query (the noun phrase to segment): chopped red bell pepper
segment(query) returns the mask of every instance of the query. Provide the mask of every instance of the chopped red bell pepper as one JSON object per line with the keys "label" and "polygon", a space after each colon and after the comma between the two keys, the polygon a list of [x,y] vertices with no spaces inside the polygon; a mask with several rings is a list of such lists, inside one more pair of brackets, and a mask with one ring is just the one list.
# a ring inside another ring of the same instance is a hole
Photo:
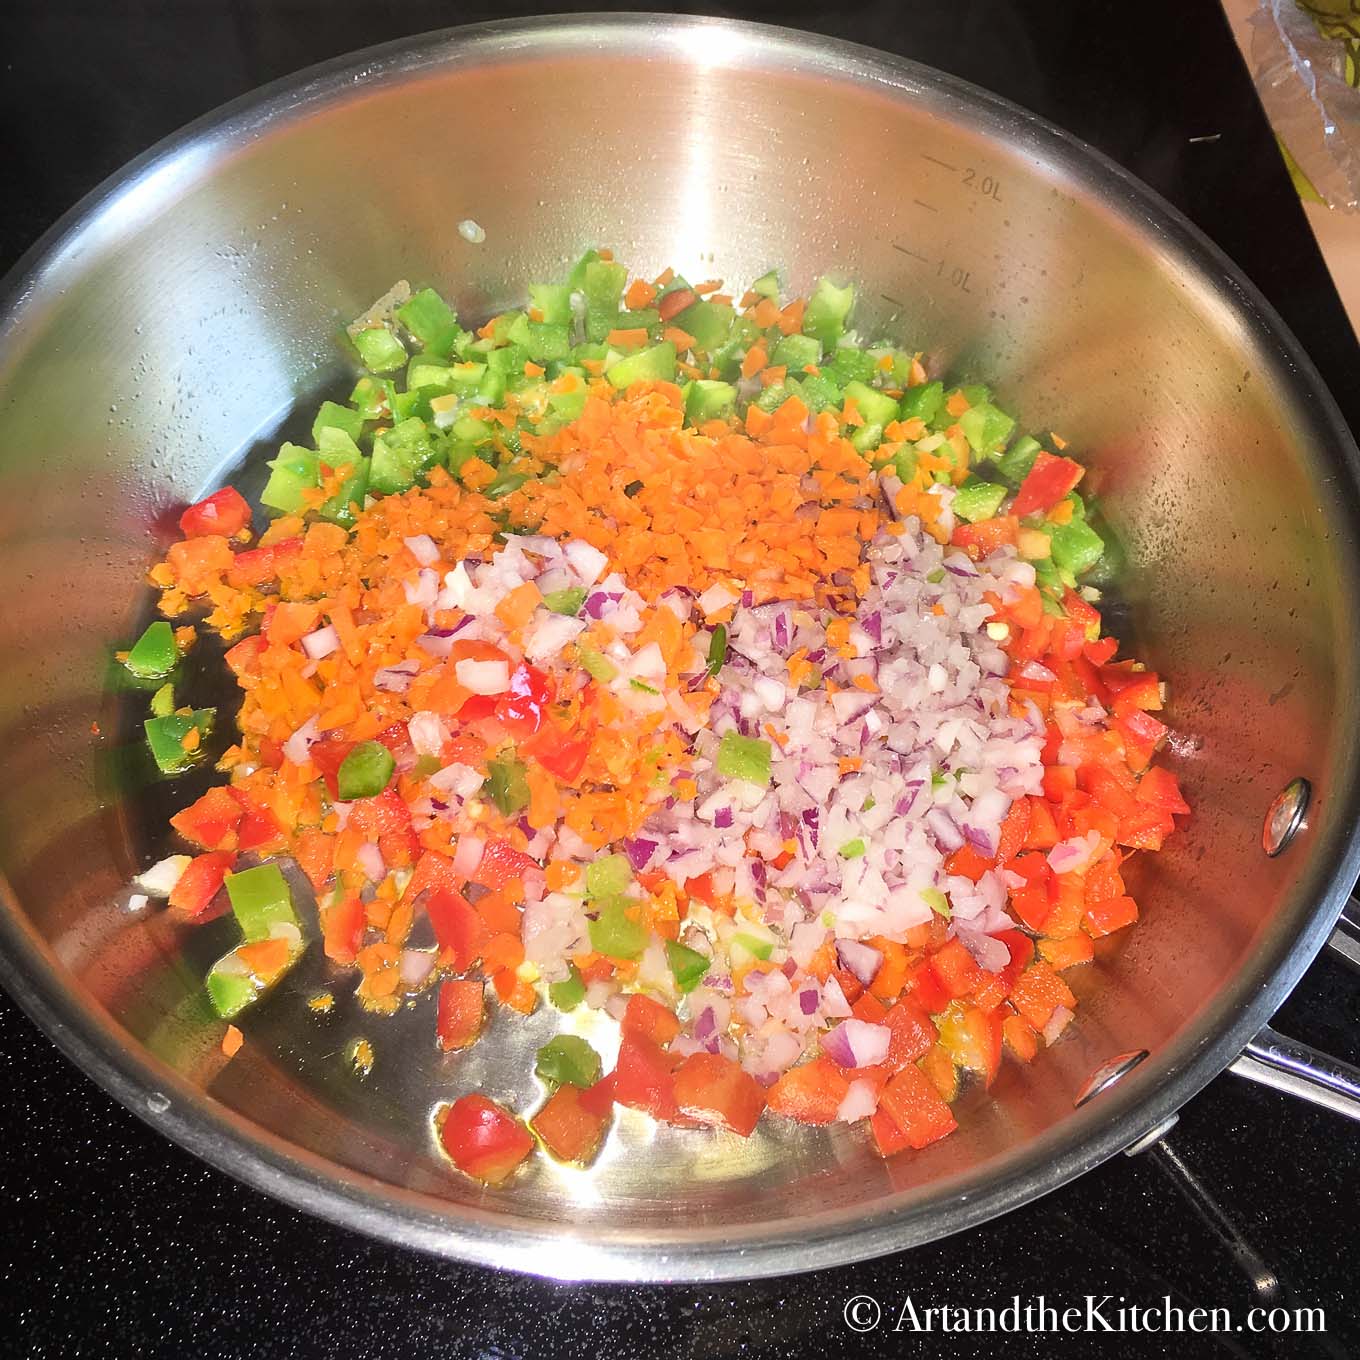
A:
{"label": "chopped red bell pepper", "polygon": [[345,897],[323,908],[320,912],[323,932],[323,946],[326,957],[343,965],[353,964],[357,956],[366,923],[365,907],[358,894]]}
{"label": "chopped red bell pepper", "polygon": [[460,1098],[446,1109],[439,1132],[442,1146],[459,1170],[474,1178],[495,1185],[503,1183],[533,1151],[534,1140],[520,1120],[502,1106],[484,1096],[472,1094]]}
{"label": "chopped red bell pepper", "polygon": [[169,895],[169,906],[191,919],[196,918],[206,910],[221,887],[226,873],[231,870],[237,858],[233,851],[212,851],[193,858],[186,867]]}
{"label": "chopped red bell pepper", "polygon": [[190,842],[210,850],[235,849],[237,845],[237,829],[242,817],[241,806],[225,786],[213,786],[195,802],[172,817],[171,825]]}
{"label": "chopped red bell pepper", "polygon": [[485,942],[486,931],[481,917],[461,894],[452,889],[442,888],[431,891],[424,904],[441,950],[450,952],[452,971],[459,973],[465,972],[477,961]]}
{"label": "chopped red bell pepper", "polygon": [[243,639],[226,651],[224,659],[235,675],[241,680],[259,680],[259,661],[261,653],[266,649],[267,643],[263,636],[254,634]]}
{"label": "chopped red bell pepper", "polygon": [[479,981],[464,979],[447,979],[440,983],[437,1000],[436,1030],[439,1047],[446,1052],[468,1048],[479,1036],[483,1027],[485,1012],[484,984]]}
{"label": "chopped red bell pepper", "polygon": [[1158,765],[1148,768],[1137,786],[1136,801],[1173,814],[1189,814],[1191,810],[1181,794],[1176,777],[1168,770]]}
{"label": "chopped red bell pepper", "polygon": [[609,1104],[601,1109],[598,1101],[592,1101],[591,1094],[595,1089],[583,1090],[568,1082],[558,1087],[530,1121],[532,1128],[549,1152],[559,1160],[577,1164],[586,1164],[593,1159],[603,1139],[609,1123]]}
{"label": "chopped red bell pepper", "polygon": [[236,553],[227,573],[228,582],[235,587],[260,586],[277,579],[281,570],[301,555],[304,540],[299,536],[277,541],[267,546]]}
{"label": "chopped red bell pepper", "polygon": [[685,287],[672,290],[658,299],[657,309],[661,322],[668,322],[698,301],[698,295],[692,290]]}
{"label": "chopped red bell pepper", "polygon": [[1020,975],[1010,993],[1009,1002],[1037,1030],[1042,1030],[1051,1018],[1054,1010],[1060,1005],[1071,1009],[1075,1004],[1075,997],[1056,971],[1046,962],[1040,960],[1034,962]]}
{"label": "chopped red bell pepper", "polygon": [[950,994],[944,987],[928,961],[923,961],[909,970],[905,986],[908,997],[929,1015],[937,1014],[946,1007],[950,999]]}
{"label": "chopped red bell pepper", "polygon": [[1093,937],[1101,937],[1136,921],[1138,917],[1138,910],[1134,899],[1124,895],[1104,899],[1088,905],[1083,922],[1086,932]]}
{"label": "chopped red bell pepper", "polygon": [[227,487],[188,507],[180,516],[179,527],[187,539],[212,534],[233,537],[251,523],[251,511],[249,505],[239,493],[231,487]]}
{"label": "chopped red bell pepper", "polygon": [[1018,540],[1019,521],[1015,515],[994,517],[974,523],[961,522],[957,524],[951,537],[951,542],[956,546],[976,550],[968,554],[976,559],[988,556],[1002,546],[1016,544]]}
{"label": "chopped red bell pepper", "polygon": [[997,864],[1005,865],[1019,854],[1029,833],[1031,818],[1030,804],[1028,798],[1020,797],[1013,802],[1001,827],[998,841]]}
{"label": "chopped red bell pepper", "polygon": [[953,998],[964,996],[973,991],[984,979],[982,970],[959,939],[950,939],[930,957],[929,964],[945,991]]}
{"label": "chopped red bell pepper", "polygon": [[948,856],[944,865],[947,874],[965,877],[975,883],[987,872],[995,868],[996,860],[981,854],[968,843]]}
{"label": "chopped red bell pepper", "polygon": [[570,737],[552,721],[545,721],[535,735],[519,745],[520,753],[536,762],[564,783],[573,784],[580,777],[591,748],[591,740],[585,736]]}
{"label": "chopped red bell pepper", "polygon": [[640,993],[635,993],[629,996],[621,1023],[623,1033],[635,1032],[661,1046],[669,1044],[680,1032],[680,1023],[674,1012],[660,1003]]}
{"label": "chopped red bell pepper", "polygon": [[227,790],[239,805],[241,816],[237,829],[237,847],[241,852],[255,851],[265,855],[280,853],[286,848],[287,842],[275,815],[266,803],[256,800],[248,790],[234,785],[228,785]]}
{"label": "chopped red bell pepper", "polygon": [[674,1094],[681,1112],[703,1124],[721,1127],[745,1137],[752,1132],[766,1103],[765,1092],[750,1074],[734,1061],[719,1054],[696,1051],[683,1061],[674,1076]]}
{"label": "chopped red bell pepper", "polygon": [[1046,512],[1055,506],[1076,487],[1084,472],[1080,464],[1068,458],[1055,456],[1045,451],[1040,451],[1029,473],[1021,484],[1011,508],[1011,513],[1020,518],[1039,512]]}
{"label": "chopped red bell pepper", "polygon": [[1020,975],[1033,959],[1035,951],[1033,938],[1018,930],[1008,929],[996,933],[995,938],[1005,943],[1010,953],[1010,960],[1001,971],[999,975],[1006,993],[1010,992]]}
{"label": "chopped red bell pepper", "polygon": [[888,1010],[883,1021],[892,1032],[885,1065],[892,1070],[897,1070],[923,1056],[939,1038],[935,1026],[921,1005],[910,997],[903,997]]}
{"label": "chopped red bell pepper", "polygon": [[879,1111],[896,1125],[906,1146],[919,1150],[952,1132],[957,1126],[951,1110],[929,1078],[914,1064],[908,1064],[889,1081],[881,1094]]}
{"label": "chopped red bell pepper", "polygon": [[638,1109],[658,1120],[673,1121],[680,1112],[675,1097],[673,1072],[680,1058],[670,1054],[652,1039],[636,1029],[623,1030],[614,1074],[614,1098],[617,1103]]}
{"label": "chopped red bell pepper", "polygon": [[840,1105],[849,1089],[849,1083],[835,1063],[823,1056],[784,1072],[769,1090],[767,1097],[768,1107],[776,1113],[803,1123],[826,1124],[834,1121]]}
{"label": "chopped red bell pepper", "polygon": [[323,738],[312,743],[308,751],[308,760],[315,765],[322,775],[332,798],[338,800],[338,770],[344,760],[354,748],[355,742],[333,738]]}
{"label": "chopped red bell pepper", "polygon": [[492,839],[486,844],[479,864],[473,875],[474,881],[494,891],[498,891],[514,880],[522,880],[525,874],[540,867],[539,862],[502,839]]}

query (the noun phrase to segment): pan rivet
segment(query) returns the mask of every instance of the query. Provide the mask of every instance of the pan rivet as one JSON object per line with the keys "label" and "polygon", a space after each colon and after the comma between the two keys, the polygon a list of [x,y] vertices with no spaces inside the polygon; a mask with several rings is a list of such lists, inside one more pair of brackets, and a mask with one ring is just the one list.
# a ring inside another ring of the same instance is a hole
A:
{"label": "pan rivet", "polygon": [[1266,855],[1276,857],[1287,848],[1303,824],[1311,798],[1311,784],[1306,778],[1298,777],[1289,782],[1271,804],[1265,818],[1262,835],[1262,845]]}
{"label": "pan rivet", "polygon": [[1079,1108],[1105,1090],[1111,1087],[1149,1056],[1149,1050],[1143,1049],[1119,1054],[1106,1061],[1093,1072],[1074,1099],[1074,1107]]}

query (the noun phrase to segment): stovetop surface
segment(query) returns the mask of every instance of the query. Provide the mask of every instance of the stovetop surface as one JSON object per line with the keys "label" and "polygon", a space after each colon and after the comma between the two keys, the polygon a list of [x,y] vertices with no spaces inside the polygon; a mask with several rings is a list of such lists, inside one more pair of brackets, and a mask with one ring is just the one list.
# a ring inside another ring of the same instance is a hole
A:
{"label": "stovetop surface", "polygon": [[[562,1286],[431,1259],[315,1221],[233,1182],[163,1139],[86,1081],[0,993],[0,1063],[8,1085],[0,1119],[0,1353],[35,1357],[92,1355],[239,1356],[719,1357],[870,1356],[907,1354],[1335,1356],[1360,1353],[1354,1270],[1360,1173],[1352,1124],[1225,1075],[1188,1104],[1168,1143],[1261,1258],[1244,1267],[1186,1198],[1164,1159],[1119,1157],[1043,1200],[939,1244],[849,1268],[749,1284],[709,1287]],[[1223,16],[1214,0],[873,0],[836,6],[785,0],[694,11],[786,23],[907,55],[992,89],[1083,137],[1159,190],[1219,243],[1266,294],[1314,357],[1351,423],[1360,429],[1357,346],[1290,186]],[[8,14],[0,65],[0,156],[7,193],[0,217],[0,270],[83,193],[164,134],[256,85],[358,47],[452,24],[533,12],[534,6],[376,0],[181,0],[176,3],[51,0]],[[1006,1302],[1014,1295],[1080,1305],[1084,1296],[1231,1309],[1236,1322],[1258,1301],[1325,1308],[1327,1336],[912,1336],[890,1328],[909,1294],[915,1307]],[[1279,1029],[1360,1062],[1360,981],[1327,958],[1316,963],[1277,1020]],[[878,1299],[886,1321],[865,1335],[847,1328],[844,1305],[856,1294]],[[1247,1278],[1265,1268],[1280,1284],[1267,1299]]]}

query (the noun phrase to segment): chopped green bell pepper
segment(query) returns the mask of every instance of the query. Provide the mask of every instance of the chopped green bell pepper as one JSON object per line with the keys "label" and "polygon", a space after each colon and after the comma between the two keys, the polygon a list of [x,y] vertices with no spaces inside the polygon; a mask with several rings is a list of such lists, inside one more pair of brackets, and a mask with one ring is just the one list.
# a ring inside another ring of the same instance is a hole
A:
{"label": "chopped green bell pepper", "polygon": [[1052,530],[1052,559],[1058,568],[1079,577],[1095,564],[1102,555],[1105,545],[1099,534],[1082,519],[1074,517],[1069,523],[1058,525]]}
{"label": "chopped green bell pepper", "polygon": [[290,890],[277,864],[268,862],[236,873],[228,873],[225,877],[225,884],[233,913],[247,941],[253,942],[269,938],[277,925],[298,926],[298,921],[293,908]]}
{"label": "chopped green bell pepper", "polygon": [[673,381],[676,373],[676,347],[672,342],[666,341],[639,351],[617,361],[607,368],[605,374],[611,384],[618,390],[625,390],[633,384],[642,381]]}
{"label": "chopped green bell pepper", "polygon": [[667,941],[665,948],[667,961],[680,991],[687,994],[700,984],[707,973],[711,963],[710,957],[677,942]]}
{"label": "chopped green bell pepper", "polygon": [[771,773],[772,743],[766,740],[744,737],[734,730],[730,730],[721,737],[716,762],[717,773],[728,778],[739,779],[763,786],[768,786]]}
{"label": "chopped green bell pepper", "polygon": [[261,504],[285,514],[297,514],[304,507],[303,492],[319,485],[319,456],[313,451],[285,441],[275,459],[269,461],[271,474],[261,495]]}
{"label": "chopped green bell pepper", "polygon": [[588,341],[601,343],[616,325],[622,295],[627,279],[627,270],[622,264],[597,260],[586,264],[582,288],[586,304],[585,328]]}
{"label": "chopped green bell pepper", "polygon": [[822,357],[822,347],[819,341],[813,336],[796,333],[782,337],[776,344],[770,356],[770,364],[774,366],[786,366],[791,373],[802,373],[807,365],[819,365]]}
{"label": "chopped green bell pepper", "polygon": [[984,402],[970,407],[959,419],[959,425],[973,452],[986,457],[994,457],[1004,448],[1015,427],[1014,419],[988,402]]}
{"label": "chopped green bell pepper", "polygon": [[548,988],[549,1001],[556,1009],[566,1012],[574,1009],[585,1000],[586,986],[575,965],[569,965],[569,976],[565,979],[550,984]]}
{"label": "chopped green bell pepper", "polygon": [[1007,494],[1007,488],[1001,484],[988,482],[971,475],[957,490],[953,503],[953,512],[957,518],[970,522],[988,519],[994,516]]}
{"label": "chopped green bell pepper", "polygon": [[[201,758],[203,740],[211,734],[215,715],[215,708],[194,710],[191,714],[175,714],[147,719],[143,724],[149,748],[161,772],[172,774],[181,772]],[[196,728],[200,733],[200,745],[192,750],[185,749],[183,742],[190,730]]]}
{"label": "chopped green bell pepper", "polygon": [[581,1088],[592,1086],[600,1078],[602,1063],[599,1055],[583,1037],[560,1033],[537,1051],[535,1073],[546,1084],[553,1087],[568,1084]]}
{"label": "chopped green bell pepper", "polygon": [[322,430],[332,428],[341,430],[352,440],[357,440],[361,434],[365,419],[364,412],[327,400],[322,403],[312,426],[312,434],[313,442],[319,445]]}
{"label": "chopped green bell pepper", "polygon": [[505,817],[514,816],[528,806],[530,799],[526,766],[517,759],[508,758],[488,761],[488,776],[481,789]]}
{"label": "chopped green bell pepper", "polygon": [[397,319],[423,346],[432,355],[444,357],[450,354],[461,331],[455,312],[435,290],[426,287],[418,292],[396,312]]}
{"label": "chopped green bell pepper", "polygon": [[773,300],[778,300],[780,287],[777,270],[772,269],[751,284],[751,290],[761,296]]}
{"label": "chopped green bell pepper", "polygon": [[917,418],[929,425],[933,422],[944,404],[944,384],[938,380],[907,388],[899,406],[900,418],[904,421]]}
{"label": "chopped green bell pepper", "polygon": [[399,339],[386,326],[378,326],[357,332],[353,337],[354,346],[365,368],[372,373],[384,373],[394,371],[404,366],[407,360],[407,351]]}
{"label": "chopped green bell pepper", "polygon": [[849,436],[851,445],[860,453],[869,453],[876,449],[882,441],[884,431],[882,425],[875,423],[866,423],[853,429]]}
{"label": "chopped green bell pepper", "polygon": [[349,752],[341,763],[336,774],[338,794],[342,802],[378,796],[388,786],[395,768],[394,758],[386,746],[374,740],[359,743]]}
{"label": "chopped green bell pepper", "polygon": [[689,385],[685,402],[686,419],[691,425],[698,426],[709,420],[727,418],[735,411],[736,389],[731,383],[699,378]]}
{"label": "chopped green bell pepper", "polygon": [[767,960],[772,953],[773,943],[770,939],[745,932],[739,932],[732,937],[731,944],[744,950],[758,959]]}
{"label": "chopped green bell pepper", "polygon": [[153,717],[162,718],[173,715],[175,705],[173,684],[167,683],[155,691],[151,698],[149,705],[150,711]]}
{"label": "chopped green bell pepper", "polygon": [[863,857],[867,849],[865,841],[861,838],[854,838],[840,846],[838,852],[839,856],[846,859],[853,859]]}
{"label": "chopped green bell pepper", "polygon": [[1018,487],[1029,473],[1041,449],[1040,443],[1031,436],[1026,435],[1017,440],[999,459],[998,466],[1003,477],[1011,484]]}
{"label": "chopped green bell pepper", "polygon": [[853,381],[869,383],[878,370],[878,363],[871,354],[853,347],[841,347],[836,349],[834,356],[830,362],[822,365],[822,372],[843,385]]}
{"label": "chopped green bell pepper", "polygon": [[885,426],[898,418],[898,402],[887,394],[872,388],[857,380],[852,380],[845,385],[844,396],[846,401],[853,400],[867,423]]}
{"label": "chopped green bell pepper", "polygon": [[727,340],[732,331],[736,315],[734,308],[730,305],[701,299],[680,312],[672,323],[693,337],[697,348],[711,354]]}
{"label": "chopped green bell pepper", "polygon": [[828,278],[821,278],[817,283],[805,309],[802,327],[803,333],[819,340],[824,348],[832,348],[844,332],[847,319],[853,307],[855,296],[854,286],[837,287]]}
{"label": "chopped green bell pepper", "polygon": [[543,595],[543,605],[552,612],[567,616],[576,616],[584,604],[587,592],[583,587],[570,587]]}
{"label": "chopped green bell pepper", "polygon": [[706,676],[713,677],[719,673],[726,661],[728,649],[728,630],[724,624],[717,624],[711,634],[707,657]]}
{"label": "chopped green bell pepper", "polygon": [[587,647],[578,647],[578,655],[581,665],[594,680],[604,683],[616,678],[618,672],[616,665],[602,654]]}
{"label": "chopped green bell pepper", "polygon": [[588,899],[614,898],[623,893],[632,881],[633,875],[629,860],[623,854],[611,854],[597,859],[587,866],[585,892]]}
{"label": "chopped green bell pepper", "polygon": [[169,675],[180,659],[174,638],[174,631],[170,623],[163,620],[157,620],[150,624],[130,650],[123,664],[134,675],[142,679],[158,679]]}
{"label": "chopped green bell pepper", "polygon": [[639,958],[648,944],[649,933],[645,927],[627,914],[626,899],[615,898],[599,904],[597,918],[588,922],[588,932],[592,950],[608,956],[625,959]]}
{"label": "chopped green bell pepper", "polygon": [[572,321],[571,292],[571,285],[537,284],[530,284],[529,291],[531,306],[540,312],[544,324],[558,326],[570,326]]}

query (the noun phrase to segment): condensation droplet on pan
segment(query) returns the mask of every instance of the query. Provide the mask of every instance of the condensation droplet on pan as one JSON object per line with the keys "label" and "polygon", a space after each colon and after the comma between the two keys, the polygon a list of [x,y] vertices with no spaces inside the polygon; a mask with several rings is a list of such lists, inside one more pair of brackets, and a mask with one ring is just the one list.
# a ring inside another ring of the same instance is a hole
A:
{"label": "condensation droplet on pan", "polygon": [[486,232],[477,222],[471,219],[465,219],[458,224],[458,233],[468,242],[474,244],[482,244],[486,238]]}

